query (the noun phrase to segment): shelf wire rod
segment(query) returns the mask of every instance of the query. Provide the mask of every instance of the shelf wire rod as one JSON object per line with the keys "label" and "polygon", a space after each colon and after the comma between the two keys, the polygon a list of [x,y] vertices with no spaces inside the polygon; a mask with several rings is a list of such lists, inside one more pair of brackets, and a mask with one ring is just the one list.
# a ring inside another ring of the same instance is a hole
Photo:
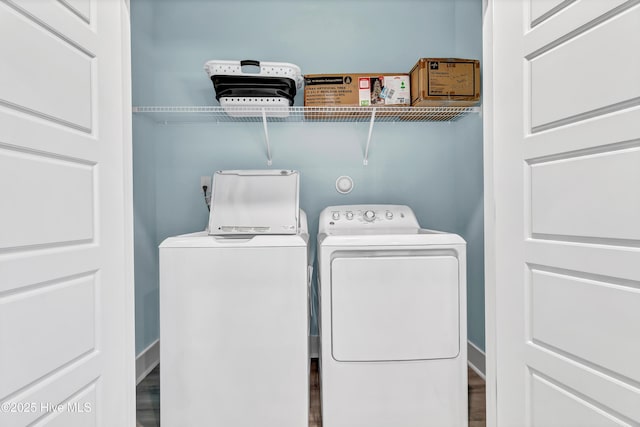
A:
{"label": "shelf wire rod", "polygon": [[370,122],[367,140],[366,145],[364,158],[363,163],[366,167],[368,164],[368,157],[371,139],[372,138],[372,134],[375,121],[376,107],[373,107],[373,108],[371,112]]}
{"label": "shelf wire rod", "polygon": [[270,166],[272,165],[272,160],[268,130],[266,113],[266,109],[262,107],[262,119],[264,131],[266,147],[267,151],[267,165]]}

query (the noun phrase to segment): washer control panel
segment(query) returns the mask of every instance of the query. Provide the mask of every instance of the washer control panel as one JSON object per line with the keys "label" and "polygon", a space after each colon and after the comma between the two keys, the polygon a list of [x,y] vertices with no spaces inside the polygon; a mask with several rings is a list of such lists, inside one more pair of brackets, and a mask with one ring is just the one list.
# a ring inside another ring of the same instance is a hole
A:
{"label": "washer control panel", "polygon": [[420,228],[414,213],[408,206],[400,205],[345,205],[343,206],[331,206],[326,208],[321,212],[319,222],[319,232],[329,234],[342,231],[348,233],[350,229],[354,232],[361,232],[364,230],[386,231],[395,229]]}

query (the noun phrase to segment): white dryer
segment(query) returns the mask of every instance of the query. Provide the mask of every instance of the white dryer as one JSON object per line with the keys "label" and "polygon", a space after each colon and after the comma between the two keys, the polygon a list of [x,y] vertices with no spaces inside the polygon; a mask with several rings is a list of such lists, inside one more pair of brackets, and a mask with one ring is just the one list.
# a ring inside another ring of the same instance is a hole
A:
{"label": "white dryer", "polygon": [[298,207],[298,174],[290,171],[224,171],[214,176],[214,192],[208,231],[168,238],[160,245],[160,262],[161,422],[163,426],[299,427],[308,424],[309,390],[308,322],[308,233],[306,216]]}
{"label": "white dryer", "polygon": [[321,213],[319,221],[318,252],[321,351],[320,358],[323,426],[328,427],[388,427],[467,426],[466,285],[466,243],[459,235],[421,229],[412,210],[408,206],[388,205],[329,206]]}

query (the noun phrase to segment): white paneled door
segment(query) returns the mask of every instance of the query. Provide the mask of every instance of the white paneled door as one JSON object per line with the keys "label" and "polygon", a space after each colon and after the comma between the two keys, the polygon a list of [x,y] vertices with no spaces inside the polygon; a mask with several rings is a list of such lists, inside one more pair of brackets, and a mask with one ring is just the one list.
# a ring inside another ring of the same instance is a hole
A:
{"label": "white paneled door", "polygon": [[492,90],[487,94],[493,113],[487,122],[493,152],[486,162],[493,167],[489,191],[496,206],[491,216],[495,230],[494,249],[495,266],[488,269],[494,290],[488,293],[495,308],[487,331],[492,371],[490,425],[551,427],[558,426],[640,426],[640,0],[489,0],[485,24],[492,25]]}
{"label": "white paneled door", "polygon": [[68,426],[129,426],[135,423],[131,170],[129,20],[124,0],[0,0],[0,425],[4,427],[33,425]]}

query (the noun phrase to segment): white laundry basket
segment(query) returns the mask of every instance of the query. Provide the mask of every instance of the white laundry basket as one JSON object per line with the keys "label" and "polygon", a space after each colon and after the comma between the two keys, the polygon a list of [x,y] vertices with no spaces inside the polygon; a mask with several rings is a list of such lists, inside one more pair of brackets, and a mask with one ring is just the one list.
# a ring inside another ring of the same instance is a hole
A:
{"label": "white laundry basket", "polygon": [[261,115],[263,110],[271,117],[285,117],[289,115],[289,107],[293,105],[296,92],[303,86],[303,78],[300,68],[294,64],[277,62],[263,62],[252,60],[235,61],[227,60],[211,60],[206,62],[204,67],[214,86],[216,98],[229,116],[240,117],[249,117]]}

